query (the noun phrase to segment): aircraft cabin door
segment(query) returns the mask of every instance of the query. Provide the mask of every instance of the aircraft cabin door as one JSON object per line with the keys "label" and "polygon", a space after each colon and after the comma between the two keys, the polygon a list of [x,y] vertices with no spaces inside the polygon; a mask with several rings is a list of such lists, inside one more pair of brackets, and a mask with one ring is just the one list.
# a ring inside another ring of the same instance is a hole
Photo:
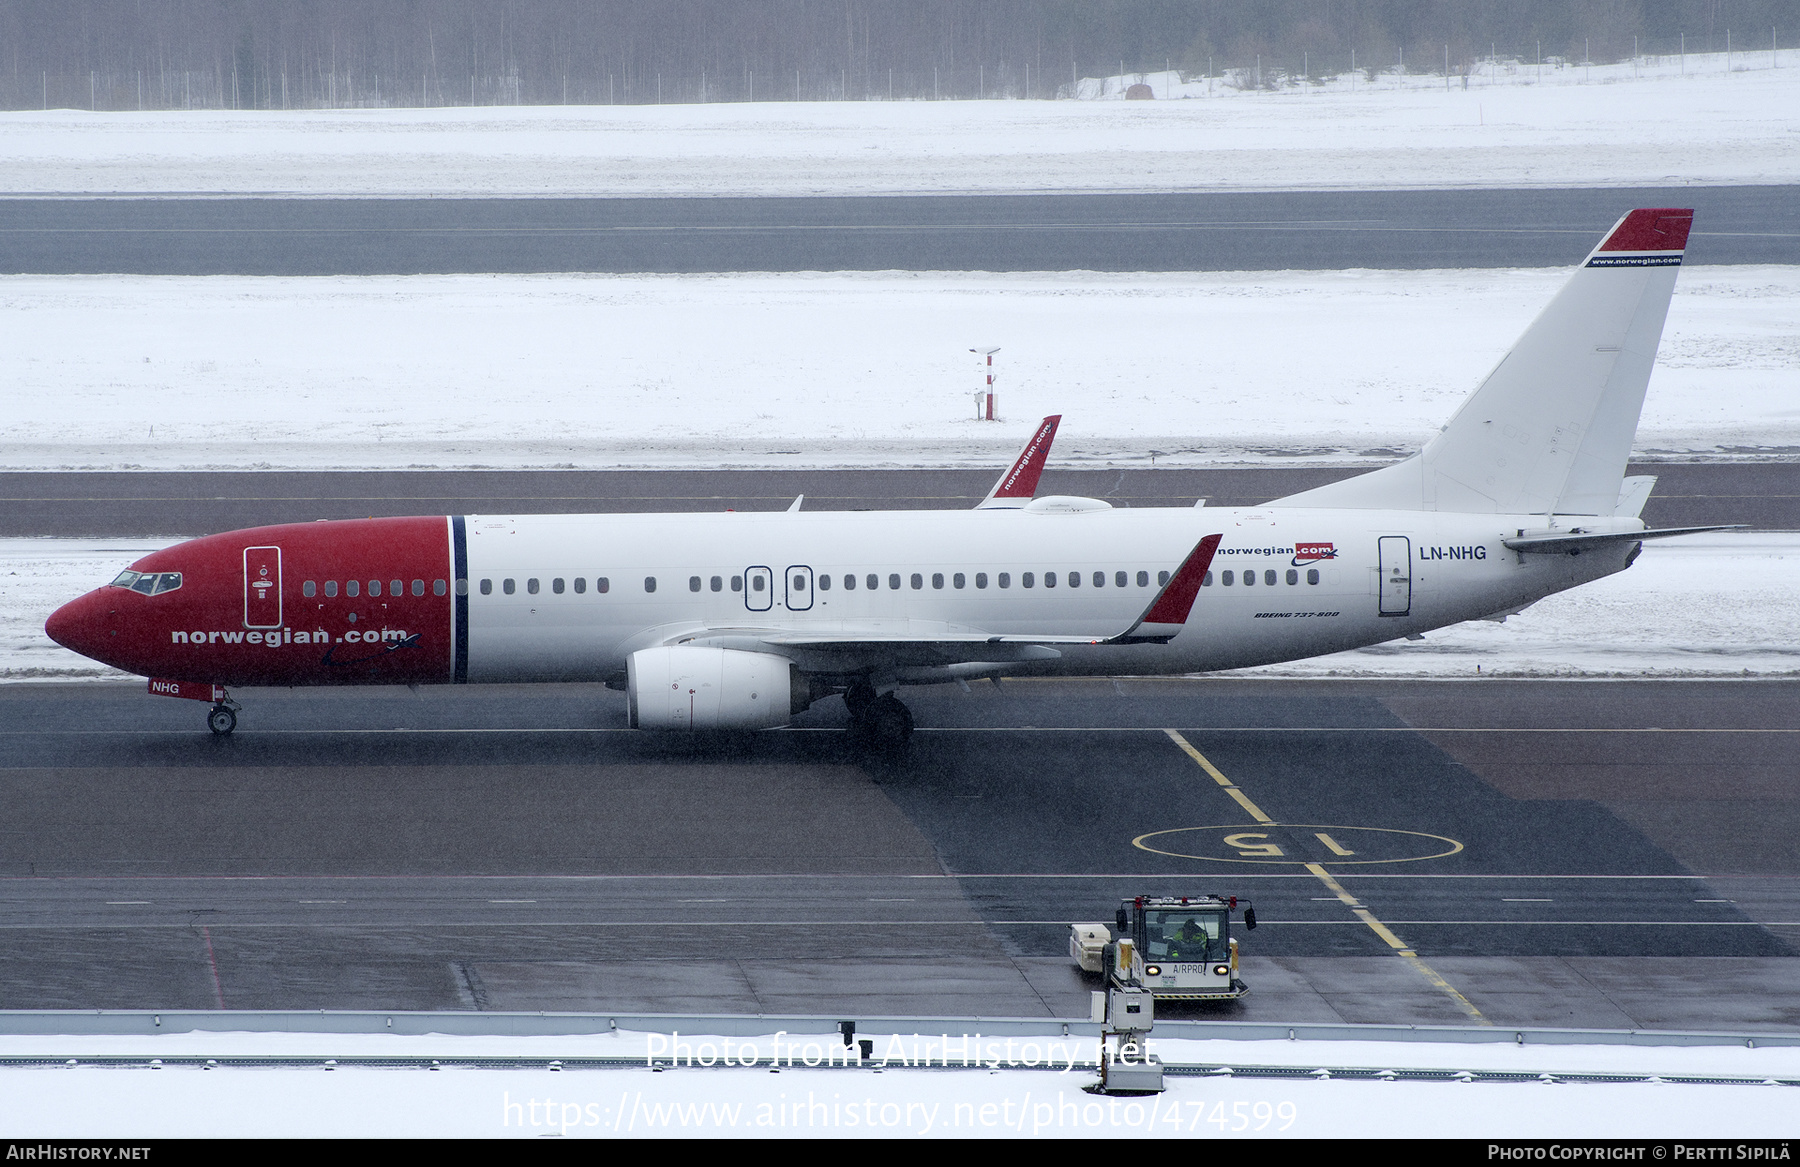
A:
{"label": "aircraft cabin door", "polygon": [[247,547],[243,553],[245,597],[244,622],[247,628],[280,628],[282,624],[282,600],[281,555],[279,546]]}
{"label": "aircraft cabin door", "polygon": [[1405,616],[1410,613],[1411,581],[1410,541],[1408,537],[1380,537],[1378,558],[1380,575],[1379,616]]}
{"label": "aircraft cabin door", "polygon": [[746,569],[744,595],[747,609],[751,611],[769,611],[772,605],[774,596],[772,572],[767,566],[754,566]]}
{"label": "aircraft cabin door", "polygon": [[790,566],[785,572],[786,594],[786,607],[793,611],[809,610],[813,604],[813,596],[814,582],[812,568],[805,566]]}

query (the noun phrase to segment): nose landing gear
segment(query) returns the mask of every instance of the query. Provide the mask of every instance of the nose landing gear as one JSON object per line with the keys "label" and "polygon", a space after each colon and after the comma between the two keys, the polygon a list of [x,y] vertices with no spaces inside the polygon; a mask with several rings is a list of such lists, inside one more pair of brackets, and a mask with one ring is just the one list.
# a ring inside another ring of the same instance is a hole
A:
{"label": "nose landing gear", "polygon": [[155,678],[148,680],[148,692],[153,695],[208,702],[212,706],[207,716],[207,726],[214,735],[222,737],[231,734],[236,726],[236,714],[241,706],[230,697],[227,689],[223,685]]}

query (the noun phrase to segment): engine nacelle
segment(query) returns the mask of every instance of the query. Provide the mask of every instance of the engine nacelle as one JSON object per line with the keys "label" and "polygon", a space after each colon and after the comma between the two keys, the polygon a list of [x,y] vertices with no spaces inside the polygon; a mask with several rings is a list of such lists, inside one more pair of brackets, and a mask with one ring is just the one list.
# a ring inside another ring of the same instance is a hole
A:
{"label": "engine nacelle", "polygon": [[788,724],[792,714],[806,708],[810,693],[792,660],[772,654],[698,646],[673,646],[641,650],[628,657],[628,684],[629,722],[632,728],[653,729],[772,728]]}

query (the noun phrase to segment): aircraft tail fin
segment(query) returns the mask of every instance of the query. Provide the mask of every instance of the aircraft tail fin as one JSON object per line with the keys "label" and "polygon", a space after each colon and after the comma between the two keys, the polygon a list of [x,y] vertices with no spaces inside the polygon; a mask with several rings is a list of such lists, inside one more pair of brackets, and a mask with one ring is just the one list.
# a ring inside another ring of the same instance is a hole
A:
{"label": "aircraft tail fin", "polygon": [[1447,425],[1416,454],[1397,464],[1273,502],[1273,506],[1425,510],[1473,513],[1612,515],[1620,504],[1622,479],[1694,212],[1688,209],[1633,209],[1618,222]]}

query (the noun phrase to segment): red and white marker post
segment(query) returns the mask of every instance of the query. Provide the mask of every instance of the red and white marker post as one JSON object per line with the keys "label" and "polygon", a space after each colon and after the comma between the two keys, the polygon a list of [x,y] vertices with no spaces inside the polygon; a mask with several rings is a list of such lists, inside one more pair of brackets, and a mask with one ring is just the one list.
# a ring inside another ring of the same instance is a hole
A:
{"label": "red and white marker post", "polygon": [[983,390],[976,392],[977,420],[995,420],[995,385],[997,374],[994,369],[994,354],[1001,350],[996,347],[984,349],[970,349],[969,351],[985,357],[985,385]]}

